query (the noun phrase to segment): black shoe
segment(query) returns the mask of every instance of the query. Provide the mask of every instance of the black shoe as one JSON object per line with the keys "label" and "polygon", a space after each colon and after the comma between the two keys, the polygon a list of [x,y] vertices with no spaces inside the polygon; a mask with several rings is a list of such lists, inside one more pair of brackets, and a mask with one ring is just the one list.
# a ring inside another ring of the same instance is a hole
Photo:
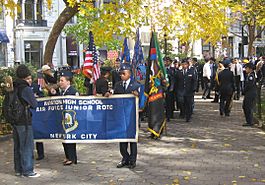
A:
{"label": "black shoe", "polygon": [[120,161],[117,165],[117,168],[127,167],[128,165],[128,163],[124,161]]}
{"label": "black shoe", "polygon": [[224,115],[228,117],[231,115],[228,113],[226,114]]}
{"label": "black shoe", "polygon": [[190,119],[186,119],[186,122],[190,122]]}
{"label": "black shoe", "polygon": [[220,114],[222,117],[224,113],[222,112],[220,112]]}
{"label": "black shoe", "polygon": [[39,156],[35,159],[37,160],[41,160],[44,159],[44,156]]}
{"label": "black shoe", "polygon": [[245,127],[253,127],[255,125],[246,123],[241,126]]}
{"label": "black shoe", "polygon": [[206,100],[206,97],[202,96],[202,99]]}
{"label": "black shoe", "polygon": [[136,166],[136,162],[130,162],[129,168],[132,169],[134,169]]}
{"label": "black shoe", "polygon": [[209,99],[214,99],[212,97],[208,96],[208,97],[205,98]]}

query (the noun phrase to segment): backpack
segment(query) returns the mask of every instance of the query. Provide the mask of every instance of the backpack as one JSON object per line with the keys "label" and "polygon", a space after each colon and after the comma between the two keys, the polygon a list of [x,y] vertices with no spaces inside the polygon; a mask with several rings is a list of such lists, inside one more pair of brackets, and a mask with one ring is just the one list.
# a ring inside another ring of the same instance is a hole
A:
{"label": "backpack", "polygon": [[25,113],[25,107],[22,103],[18,96],[18,89],[16,88],[14,88],[14,90],[5,93],[5,96],[3,101],[2,110],[3,115],[6,121],[12,125],[13,125],[20,121],[23,116],[25,116],[24,111]]}

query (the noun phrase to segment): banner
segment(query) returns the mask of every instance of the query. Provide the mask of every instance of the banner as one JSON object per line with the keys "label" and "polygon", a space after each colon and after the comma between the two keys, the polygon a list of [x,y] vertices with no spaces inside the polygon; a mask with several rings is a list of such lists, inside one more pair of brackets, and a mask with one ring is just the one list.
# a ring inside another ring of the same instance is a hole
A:
{"label": "banner", "polygon": [[33,113],[32,122],[33,130],[35,139],[61,139],[66,143],[95,143],[118,142],[137,142],[138,138],[138,98],[132,95],[114,95],[108,98],[91,96],[58,96],[43,98],[38,98],[38,107],[31,112]]}

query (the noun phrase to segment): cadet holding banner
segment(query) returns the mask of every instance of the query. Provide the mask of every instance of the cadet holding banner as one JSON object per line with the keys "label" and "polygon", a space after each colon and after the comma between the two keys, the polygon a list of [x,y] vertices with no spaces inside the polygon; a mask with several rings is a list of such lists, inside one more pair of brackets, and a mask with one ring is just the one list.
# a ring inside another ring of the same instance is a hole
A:
{"label": "cadet holding banner", "polygon": [[[122,65],[121,63],[120,71],[121,81],[117,82],[114,89],[114,94],[134,94],[135,96],[139,96],[139,91],[140,83],[139,85],[136,81],[132,81],[130,77],[131,77],[131,69],[129,64],[125,63],[123,63]],[[135,168],[136,164],[137,152],[137,142],[130,142],[130,155],[127,150],[128,148],[128,142],[121,142],[120,145],[120,152],[122,156],[122,160],[117,164],[117,168],[128,167],[131,169]]]}
{"label": "cadet holding banner", "polygon": [[[72,76],[73,76],[72,72],[68,71],[63,71],[62,73],[61,71],[61,75],[59,83],[60,89],[60,94],[61,96],[72,95],[79,95],[79,93],[71,86]],[[63,143],[63,145],[65,153],[66,159],[65,159],[63,164],[66,165],[77,164],[76,146],[76,143]]]}

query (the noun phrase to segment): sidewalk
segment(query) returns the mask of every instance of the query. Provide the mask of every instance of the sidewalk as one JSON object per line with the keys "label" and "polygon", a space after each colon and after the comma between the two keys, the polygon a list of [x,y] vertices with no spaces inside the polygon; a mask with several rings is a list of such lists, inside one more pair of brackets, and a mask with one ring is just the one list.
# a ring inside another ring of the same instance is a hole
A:
{"label": "sidewalk", "polygon": [[[64,154],[62,145],[60,141],[45,142],[45,152],[46,158],[41,161],[36,161],[36,171],[42,175],[38,178],[23,178],[14,176],[13,165],[13,144],[11,139],[0,142],[0,185],[17,184],[24,185],[37,185],[41,184],[50,185],[72,184],[91,185],[105,184],[114,185],[148,185],[152,184],[157,185],[178,185],[257,185],[265,184],[265,133],[257,128],[247,128],[240,126],[245,122],[242,110],[242,100],[234,102],[232,111],[230,117],[220,117],[218,109],[218,104],[209,102],[212,100],[203,100],[200,95],[197,95],[195,101],[195,108],[193,117],[191,122],[187,123],[183,120],[179,119],[173,119],[167,125],[167,136],[163,136],[161,140],[152,140],[148,138],[147,123],[143,123],[140,129],[138,149],[138,155],[137,166],[133,171],[127,168],[117,169],[116,164],[121,160],[118,143],[104,144],[78,144],[77,151],[79,161],[77,165],[67,166],[62,165]],[[178,112],[175,115],[177,118]]]}

